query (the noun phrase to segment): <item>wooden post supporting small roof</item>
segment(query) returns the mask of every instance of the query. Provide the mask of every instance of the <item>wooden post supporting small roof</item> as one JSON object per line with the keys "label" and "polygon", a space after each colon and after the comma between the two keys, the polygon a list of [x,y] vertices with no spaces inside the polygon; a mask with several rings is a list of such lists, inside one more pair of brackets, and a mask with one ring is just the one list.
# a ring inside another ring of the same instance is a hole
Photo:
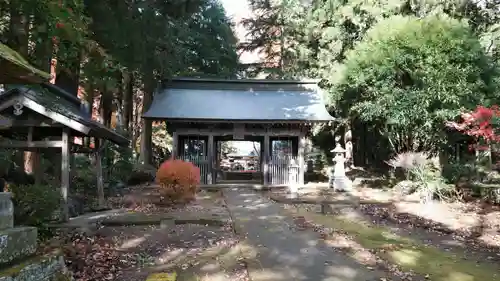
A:
{"label": "wooden post supporting small roof", "polygon": [[71,146],[70,141],[70,132],[69,128],[63,128],[62,133],[61,161],[61,197],[62,201],[61,208],[61,221],[68,221],[69,219],[68,191],[70,187],[70,166],[71,161],[70,156],[70,150]]}
{"label": "wooden post supporting small roof", "polygon": [[97,138],[95,141],[95,151],[94,155],[96,168],[97,186],[98,202],[98,206],[100,209],[105,207],[104,188],[104,182],[102,166],[102,149],[105,148],[101,145],[101,141]]}

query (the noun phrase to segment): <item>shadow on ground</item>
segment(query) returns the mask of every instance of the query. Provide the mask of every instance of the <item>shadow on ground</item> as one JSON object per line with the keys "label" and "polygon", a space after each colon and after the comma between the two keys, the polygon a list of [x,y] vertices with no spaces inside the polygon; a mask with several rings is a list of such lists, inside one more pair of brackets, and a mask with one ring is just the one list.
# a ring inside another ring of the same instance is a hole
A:
{"label": "shadow on ground", "polygon": [[227,281],[240,280],[236,275],[241,274],[245,266],[240,256],[238,240],[231,231],[223,227],[215,227],[200,225],[187,224],[183,225],[139,226],[105,227],[99,230],[96,234],[113,240],[117,250],[125,258],[135,261],[132,268],[122,273],[116,280],[135,281],[145,280],[148,275],[155,272],[177,272],[180,281],[201,280]]}
{"label": "shadow on ground", "polygon": [[[343,210],[343,214],[331,215],[326,215],[306,210],[300,206],[287,206],[297,214],[315,224],[332,237],[327,241],[331,241],[335,244],[343,244],[352,249],[362,247],[366,252],[374,254],[389,264],[387,268],[391,270],[391,265],[397,265],[399,272],[414,272],[427,277],[428,280],[451,281],[461,281],[500,280],[498,263],[478,263],[474,256],[461,252],[443,251],[435,247],[431,247],[423,244],[418,241],[407,236],[399,235],[391,229],[386,227],[374,226],[370,221],[366,221],[363,216],[354,210]],[[411,280],[419,280],[412,277]]]}
{"label": "shadow on ground", "polygon": [[223,191],[236,226],[236,232],[246,237],[245,243],[250,248],[243,254],[247,260],[251,281],[309,280],[314,281],[350,281],[403,280],[388,271],[361,263],[356,259],[345,254],[341,246],[335,247],[326,243],[319,234],[311,229],[298,227],[293,218],[281,205],[275,203],[256,192],[246,189],[231,188]]}
{"label": "shadow on ground", "polygon": [[[69,267],[85,278],[80,280],[104,280],[99,278],[106,276],[106,280],[135,281],[144,281],[151,273],[170,272],[177,272],[179,281],[240,281],[248,280],[245,265],[242,261],[239,241],[231,226],[231,221],[220,192],[210,192],[202,191],[197,194],[197,201],[184,205],[174,205],[158,204],[158,198],[153,187],[138,187],[130,193],[114,202],[119,209],[91,214],[74,218],[69,223],[57,226],[66,233],[64,244],[75,249],[69,258],[73,265]],[[92,272],[88,265],[95,267],[98,273]],[[98,267],[93,262],[88,259],[98,261]],[[76,237],[71,233],[76,232]],[[84,231],[84,235],[78,235]]]}
{"label": "shadow on ground", "polygon": [[319,192],[313,192],[302,194],[295,198],[291,198],[284,192],[273,192],[269,194],[270,198],[280,203],[312,205],[309,207],[318,211],[332,212],[332,208],[342,206],[353,206],[366,220],[376,224],[387,226],[405,235],[409,235],[426,243],[436,245],[445,250],[454,249],[472,254],[482,261],[500,261],[500,211],[500,207],[480,202],[463,204],[440,203],[438,202],[427,205],[421,204],[417,198],[402,198],[386,196],[387,192],[365,188],[356,188],[355,192],[349,193],[332,193],[329,189],[321,188]]}

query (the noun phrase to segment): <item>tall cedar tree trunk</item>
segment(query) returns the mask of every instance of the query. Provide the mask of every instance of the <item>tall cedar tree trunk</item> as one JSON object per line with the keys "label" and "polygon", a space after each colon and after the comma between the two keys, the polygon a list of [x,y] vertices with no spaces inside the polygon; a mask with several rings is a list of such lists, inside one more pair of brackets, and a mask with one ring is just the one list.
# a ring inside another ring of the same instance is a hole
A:
{"label": "tall cedar tree trunk", "polygon": [[[37,36],[38,41],[36,43],[33,56],[33,60],[36,66],[40,69],[50,74],[51,69],[52,49],[52,42],[49,37],[47,30],[48,28],[47,23],[44,17],[40,12],[36,12],[34,17],[35,25],[36,26],[40,27]],[[36,184],[41,184],[43,179],[44,173],[43,167],[42,167],[40,162],[42,153],[32,152],[31,156],[32,162],[32,170],[34,171],[35,181]]]}
{"label": "tall cedar tree trunk", "polygon": [[114,106],[115,118],[115,128],[121,132],[124,128],[123,123],[124,116],[123,115],[123,106],[124,90],[125,80],[124,82],[125,76],[124,78],[123,72],[119,71],[117,73],[117,80],[118,82],[116,95],[113,102]]}
{"label": "tall cedar tree trunk", "polygon": [[[88,107],[88,111],[86,113],[92,118],[93,115],[94,101],[95,92],[94,85],[91,83],[90,82],[85,92],[85,103],[86,103]],[[85,137],[84,140],[84,146],[89,147],[90,147],[90,137]]]}
{"label": "tall cedar tree trunk", "polygon": [[[16,1],[11,1],[9,7],[10,16],[9,27],[9,33],[7,45],[24,57],[27,58],[28,56],[28,37],[29,25],[27,17],[22,8]],[[31,162],[31,152],[21,152],[19,151],[14,153],[14,161],[18,167],[23,167],[24,171],[30,174],[34,171]]]}
{"label": "tall cedar tree trunk", "polygon": [[[59,53],[57,55],[57,59],[56,74],[55,85],[61,88],[74,96],[78,96],[79,80],[81,57],[81,53],[76,45],[69,41],[65,40],[61,40],[59,47]],[[76,171],[74,168],[74,156],[73,153],[70,157],[70,181],[74,176]],[[61,165],[61,156],[57,154],[57,160],[53,161],[60,167]],[[70,141],[73,141],[72,137],[70,135]]]}
{"label": "tall cedar tree trunk", "polygon": [[26,58],[28,55],[28,31],[29,26],[26,15],[23,12],[20,6],[16,2],[18,1],[11,1],[9,9],[10,11],[9,36],[7,44],[13,49]]}
{"label": "tall cedar tree trunk", "polygon": [[39,69],[50,73],[51,69],[52,51],[53,50],[52,46],[52,42],[47,31],[48,25],[43,15],[37,12],[34,19],[34,25],[38,27],[37,40],[35,47],[33,56],[33,60],[35,64]]}
{"label": "tall cedar tree trunk", "polygon": [[111,127],[112,107],[113,94],[112,93],[108,91],[107,87],[103,87],[105,88],[101,91],[100,106],[100,113],[102,122],[105,126],[110,127]]}
{"label": "tall cedar tree trunk", "polygon": [[[141,160],[144,164],[148,165],[152,164],[152,121],[142,118],[141,146],[141,155],[140,153]],[[155,81],[153,76],[153,72],[145,75],[144,88],[144,94],[142,111],[143,115],[150,107],[152,102],[153,94],[155,87]]]}
{"label": "tall cedar tree trunk", "polygon": [[[114,95],[110,91],[108,94],[110,98],[107,102],[110,107],[109,113],[110,122],[110,126],[114,128],[121,133],[124,128],[123,123],[123,108],[124,86],[124,77],[123,72],[117,70],[116,74],[117,83]],[[107,154],[105,160],[106,160],[107,172],[108,179],[111,175],[112,171],[113,170],[108,168],[113,166],[114,160],[114,154]]]}
{"label": "tall cedar tree trunk", "polygon": [[140,155],[140,152],[141,148],[137,146],[138,141],[141,133],[141,129],[142,122],[140,117],[141,113],[141,104],[143,104],[142,98],[138,96],[135,96],[133,100],[134,101],[133,106],[133,122],[132,133],[133,131],[132,141],[133,147],[135,152]]}
{"label": "tall cedar tree trunk", "polygon": [[[113,110],[112,106],[113,98],[113,94],[105,85],[102,91],[101,90],[100,107],[100,112],[102,123],[107,127],[111,127],[111,122]],[[105,156],[107,156],[106,159],[108,168],[111,163],[111,157],[104,152]],[[107,169],[108,173],[110,172],[110,169]],[[109,178],[109,174],[105,175]]]}
{"label": "tall cedar tree trunk", "polygon": [[123,97],[123,124],[129,135],[130,136],[132,136],[133,130],[132,132],[133,112],[133,103],[134,81],[134,76],[132,72],[130,72],[126,75],[125,88],[125,89]]}
{"label": "tall cedar tree trunk", "polygon": [[70,52],[74,52],[67,57],[58,58],[57,67],[57,71],[55,83],[57,87],[58,86],[76,97],[78,95],[81,54],[77,49],[77,46],[70,42],[66,40],[61,40],[60,45],[61,49]]}

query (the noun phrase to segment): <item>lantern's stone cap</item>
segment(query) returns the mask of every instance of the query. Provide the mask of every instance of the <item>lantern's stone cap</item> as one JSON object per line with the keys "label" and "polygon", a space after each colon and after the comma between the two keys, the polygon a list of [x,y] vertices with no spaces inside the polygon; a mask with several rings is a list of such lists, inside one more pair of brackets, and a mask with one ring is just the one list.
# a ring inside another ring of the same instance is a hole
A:
{"label": "lantern's stone cap", "polygon": [[342,148],[340,144],[337,144],[335,148],[336,149],[331,150],[331,152],[336,153],[344,153],[347,151],[343,148]]}

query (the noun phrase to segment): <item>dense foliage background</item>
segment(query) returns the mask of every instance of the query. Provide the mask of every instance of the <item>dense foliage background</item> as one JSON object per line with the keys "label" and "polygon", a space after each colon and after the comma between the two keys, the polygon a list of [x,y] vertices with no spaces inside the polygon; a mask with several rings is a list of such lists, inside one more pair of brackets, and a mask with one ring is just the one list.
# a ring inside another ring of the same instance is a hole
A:
{"label": "dense foliage background", "polygon": [[357,165],[386,167],[385,161],[393,155],[408,150],[443,152],[458,156],[457,143],[466,144],[468,140],[445,129],[444,122],[458,117],[460,112],[474,109],[478,104],[491,105],[499,100],[498,84],[499,80],[498,65],[500,58],[500,2],[496,0],[479,1],[439,0],[413,1],[409,0],[363,1],[315,0],[311,1],[289,0],[278,1],[262,0],[252,0],[251,5],[257,16],[244,21],[254,38],[238,46],[244,50],[264,50],[268,60],[252,73],[273,77],[294,78],[308,77],[321,79],[331,113],[340,121],[332,127],[328,126],[315,128],[315,143],[320,146],[327,157],[332,141],[332,131],[342,136],[345,125],[351,125]]}
{"label": "dense foliage background", "polygon": [[[132,184],[150,179],[156,170],[151,164],[162,161],[168,156],[171,140],[163,123],[154,124],[141,120],[142,113],[150,104],[159,81],[175,76],[218,77],[235,77],[238,72],[237,42],[232,29],[232,24],[218,0],[179,0],[165,1],[143,0],[108,1],[60,0],[0,0],[0,38],[2,42],[18,52],[41,70],[54,74],[53,83],[85,101],[95,119],[129,137],[133,141],[130,148],[119,148],[108,144],[103,155],[104,177],[107,195],[117,194],[128,182]],[[37,195],[42,190],[58,199],[58,192],[49,192],[44,185],[59,186],[59,157],[46,153],[30,153],[3,151],[1,169],[3,178],[17,185],[33,184],[36,177],[40,188],[34,187],[16,197],[16,205],[21,206],[38,199],[46,203],[45,208],[57,209],[57,205]],[[88,155],[75,155],[71,172],[71,215],[77,215],[95,204],[96,184],[95,161]],[[26,217],[25,213],[19,213],[18,218]],[[21,190],[11,185],[11,190]]]}

